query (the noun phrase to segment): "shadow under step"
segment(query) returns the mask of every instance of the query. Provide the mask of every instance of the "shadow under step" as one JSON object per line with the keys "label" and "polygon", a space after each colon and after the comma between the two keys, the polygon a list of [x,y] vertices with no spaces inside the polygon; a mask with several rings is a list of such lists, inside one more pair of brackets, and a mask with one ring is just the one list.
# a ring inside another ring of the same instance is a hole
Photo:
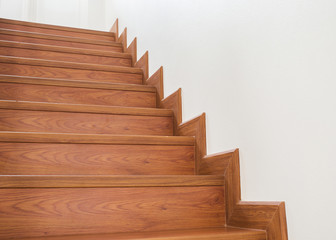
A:
{"label": "shadow under step", "polygon": [[152,108],[156,108],[156,91],[155,87],[143,85],[124,84],[114,83],[103,83],[75,80],[69,80],[50,78],[28,77],[24,76],[2,75],[0,73],[0,99],[5,100],[31,101],[42,102],[60,103],[81,104],[107,105],[112,106],[141,107]]}
{"label": "shadow under step", "polygon": [[90,49],[102,50],[116,52],[123,52],[122,44],[112,41],[106,41],[91,39],[80,38],[67,36],[46,34],[42,33],[36,33],[25,31],[21,31],[8,29],[0,28],[0,40],[31,43],[60,46]]}
{"label": "shadow under step", "polygon": [[111,32],[108,32],[93,30],[78,28],[62,26],[58,26],[54,25],[38,23],[29,22],[16,20],[0,18],[0,28],[32,32],[59,35],[75,37],[80,38],[84,38],[98,40],[111,41],[115,41],[115,34]]}
{"label": "shadow under step", "polygon": [[46,45],[20,42],[4,41],[0,41],[0,55],[9,56],[50,60],[85,63],[98,64],[118,66],[132,67],[132,56],[127,53],[122,53],[88,49]]}
{"label": "shadow under step", "polygon": [[83,80],[95,82],[121,83],[132,84],[142,84],[143,76],[143,71],[139,68],[129,67],[113,66],[90,64],[67,62],[46,60],[27,58],[12,57],[6,56],[0,56],[0,64],[1,62],[0,74],[7,75],[12,75],[47,78],[56,78],[70,80]]}

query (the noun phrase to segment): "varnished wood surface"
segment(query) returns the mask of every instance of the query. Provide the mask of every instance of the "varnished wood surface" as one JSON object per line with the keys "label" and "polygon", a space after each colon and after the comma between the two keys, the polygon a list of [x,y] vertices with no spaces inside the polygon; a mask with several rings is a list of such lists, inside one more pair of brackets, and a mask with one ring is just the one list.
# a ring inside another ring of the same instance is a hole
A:
{"label": "varnished wood surface", "polygon": [[266,240],[266,236],[264,231],[256,230],[252,230],[237,228],[224,227],[220,228],[212,228],[194,229],[178,230],[155,232],[144,232],[128,233],[106,234],[80,235],[69,236],[49,237],[22,239],[23,240],[73,240],[77,239],[86,240],[183,240],[248,240]]}
{"label": "varnished wood surface", "polygon": [[77,134],[55,133],[38,133],[18,132],[0,131],[0,142],[27,142],[34,143],[69,143],[92,144],[105,144],[128,145],[175,145],[194,146],[194,138],[185,136],[169,136],[133,135],[122,135],[100,134]]}
{"label": "varnished wood surface", "polygon": [[[152,92],[134,91],[113,90],[112,86],[106,86],[106,89],[102,89],[96,88],[97,89],[72,87],[52,86],[59,84],[67,85],[68,82],[61,82],[56,81],[50,83],[51,85],[41,85],[45,83],[49,84],[49,82],[39,82],[40,85],[30,84],[6,83],[0,80],[0,99],[18,101],[27,101],[44,102],[55,103],[78,104],[89,104],[105,106],[114,106],[137,107],[155,108],[156,104],[156,94]],[[89,84],[85,84],[82,86],[92,86]],[[76,84],[70,82],[70,86]],[[30,81],[34,83],[34,80]],[[120,85],[115,87],[121,87]],[[112,88],[112,89],[108,89],[108,87]]]}
{"label": "varnished wood surface", "polygon": [[63,36],[35,33],[20,31],[4,29],[0,28],[0,40],[14,41],[19,42],[33,43],[40,44],[61,46],[70,47],[80,48],[101,50],[117,52],[123,52],[122,45],[113,41],[107,42],[109,41],[97,41],[89,39],[76,38]]}
{"label": "varnished wood surface", "polygon": [[36,132],[65,133],[77,133],[100,134],[113,134],[136,135],[150,135],[173,136],[173,121],[172,117],[162,116],[148,116],[126,115],[112,114],[90,113],[46,111],[26,110],[0,109],[0,131]]}
{"label": "varnished wood surface", "polygon": [[110,32],[114,34],[115,38],[115,40],[116,42],[119,36],[119,29],[118,18],[117,18],[114,23],[110,29]]}
{"label": "varnished wood surface", "polygon": [[71,144],[39,143],[10,143],[0,143],[0,174],[7,175],[72,175],[76,174],[87,175],[92,175],[96,174],[103,175],[126,175],[175,175],[179,174],[186,175],[194,174],[194,146],[136,145],[118,145],[96,144]]}
{"label": "varnished wood surface", "polygon": [[180,88],[175,92],[173,93],[169,96],[164,99],[160,102],[160,107],[164,109],[170,109],[173,111],[174,119],[174,135],[177,135],[177,126],[181,124],[182,120],[182,103],[181,88]]}
{"label": "varnished wood surface", "polygon": [[0,109],[7,109],[26,110],[39,111],[62,112],[87,113],[113,114],[120,115],[150,116],[163,117],[172,117],[172,111],[169,109],[145,108],[122,107],[110,106],[89,105],[77,104],[66,104],[56,103],[34,102],[30,102],[14,100],[0,100]]}
{"label": "varnished wood surface", "polygon": [[161,100],[162,100],[164,95],[163,88],[163,67],[160,67],[152,76],[145,81],[146,86],[147,85],[150,85],[155,87],[157,91],[157,106],[160,106]]}
{"label": "varnished wood surface", "polygon": [[[0,41],[0,55],[6,56],[10,56],[28,58],[51,60],[70,62],[87,63],[92,64],[96,64],[117,66],[132,67],[132,60],[130,55],[123,55],[117,52],[115,56],[112,54],[107,54],[111,56],[98,55],[103,51],[95,51],[97,55],[92,54],[90,50],[73,48],[59,47],[44,45],[21,43],[5,41]],[[82,54],[80,50],[85,50]],[[78,51],[71,51],[75,49]]]}
{"label": "varnished wood surface", "polygon": [[0,195],[2,199],[0,205],[0,239],[15,237],[19,238],[56,235],[81,234],[105,233],[139,231],[159,231],[177,229],[183,229],[217,227],[222,227],[225,220],[225,209],[223,186],[204,186],[196,187],[153,187],[121,188],[58,188],[0,189]]}
{"label": "varnished wood surface", "polygon": [[47,78],[57,78],[69,80],[81,80],[97,82],[122,83],[137,84],[141,84],[142,80],[142,74],[137,71],[137,69],[132,68],[111,66],[99,65],[89,65],[85,64],[61,62],[55,61],[31,59],[24,58],[4,57],[0,57],[0,74],[8,75],[12,75]]}
{"label": "varnished wood surface", "polygon": [[199,170],[199,174],[204,175],[224,175],[231,161],[232,161],[234,150],[230,150],[230,151],[219,153],[214,154],[210,155],[206,155],[201,161],[200,167]]}
{"label": "varnished wood surface", "polygon": [[107,187],[111,188],[128,187],[188,187],[211,186],[224,186],[224,179],[222,176],[180,175],[155,175],[149,176],[133,175],[88,175],[74,175],[70,176],[60,175],[53,175],[45,176],[37,175],[33,176],[21,175],[17,176],[1,175],[0,188],[98,188]]}
{"label": "varnished wood surface", "polygon": [[127,48],[125,51],[127,53],[131,55],[132,57],[132,66],[135,66],[135,64],[137,60],[137,38],[135,37],[133,41],[131,43]]}
{"label": "varnished wood surface", "polygon": [[123,47],[123,52],[126,52],[127,48],[127,28],[125,28],[123,32],[122,32],[118,38],[118,41],[117,42],[121,43]]}
{"label": "varnished wood surface", "polygon": [[149,72],[148,59],[148,51],[146,51],[144,55],[136,62],[134,66],[137,68],[138,68],[142,69],[143,75],[143,82],[145,83],[149,76]]}
{"label": "varnished wood surface", "polygon": [[1,28],[26,31],[31,32],[45,33],[57,35],[61,35],[75,37],[92,39],[96,39],[108,41],[114,41],[116,35],[112,32],[108,32],[86,29],[79,28],[60,26],[52,25],[48,24],[36,23],[29,22],[16,20],[0,18],[0,28]]}
{"label": "varnished wood surface", "polygon": [[206,137],[205,118],[205,114],[204,112],[201,116],[197,117],[179,125],[177,128],[177,135],[182,136],[194,136],[195,138],[195,164],[196,174],[200,173],[199,172],[199,168],[201,163],[201,159],[206,155]]}
{"label": "varnished wood surface", "polygon": [[153,86],[139,85],[131,84],[109,83],[100,83],[85,81],[77,81],[60,79],[50,78],[31,77],[25,76],[10,75],[6,75],[0,74],[0,82],[13,83],[19,83],[39,85],[57,86],[68,87],[81,88],[100,89],[119,90],[128,91],[151,92],[155,94],[156,90]]}

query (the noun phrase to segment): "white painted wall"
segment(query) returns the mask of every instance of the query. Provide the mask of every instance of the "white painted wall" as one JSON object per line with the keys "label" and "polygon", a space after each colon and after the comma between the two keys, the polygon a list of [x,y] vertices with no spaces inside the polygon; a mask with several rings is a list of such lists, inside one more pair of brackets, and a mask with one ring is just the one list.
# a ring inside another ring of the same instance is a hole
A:
{"label": "white painted wall", "polygon": [[334,228],[336,209],[336,167],[334,153],[336,146],[336,13],[336,2],[331,0],[225,0],[88,0],[0,0],[0,17],[6,17],[79,27],[87,27],[107,30],[118,16],[121,28],[128,26],[129,43],[134,36],[138,36],[138,56],[149,50],[151,74],[163,64],[164,70],[166,97],[181,86],[183,91],[183,119],[187,120],[203,112],[207,113],[208,154],[239,147],[241,154],[242,198],[246,200],[286,200],[289,235],[290,239],[301,240],[336,240]]}

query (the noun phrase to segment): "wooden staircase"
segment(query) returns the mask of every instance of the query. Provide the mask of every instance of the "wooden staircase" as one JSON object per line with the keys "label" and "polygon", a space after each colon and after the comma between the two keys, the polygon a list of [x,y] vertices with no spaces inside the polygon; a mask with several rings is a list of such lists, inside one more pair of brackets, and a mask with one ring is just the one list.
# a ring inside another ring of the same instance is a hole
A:
{"label": "wooden staircase", "polygon": [[0,19],[0,221],[0,239],[108,240],[121,239],[136,240],[287,240],[287,234],[284,202],[241,202],[240,195],[239,157],[238,149],[212,155],[206,155],[205,114],[182,124],[181,105],[181,89],[164,99],[162,66],[153,76],[148,77],[148,52],[138,60],[136,54],[136,39],[127,47],[126,29],[119,37],[117,20],[110,32],[103,32],[4,19]]}

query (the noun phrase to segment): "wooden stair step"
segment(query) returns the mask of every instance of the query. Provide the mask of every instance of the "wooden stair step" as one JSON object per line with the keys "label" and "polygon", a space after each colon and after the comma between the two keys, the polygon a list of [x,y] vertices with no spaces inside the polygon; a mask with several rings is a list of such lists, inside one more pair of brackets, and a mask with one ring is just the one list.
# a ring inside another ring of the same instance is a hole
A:
{"label": "wooden stair step", "polygon": [[138,84],[142,84],[143,78],[143,74],[140,68],[101,65],[56,61],[14,57],[6,56],[0,56],[0,74],[7,75],[12,75],[36,77],[57,78],[71,80],[83,80],[97,82],[121,83]]}
{"label": "wooden stair step", "polygon": [[50,34],[68,36],[81,38],[94,39],[109,41],[115,41],[115,34],[112,32],[108,32],[93,30],[84,29],[71,27],[59,26],[47,24],[36,23],[23,21],[0,18],[0,28],[33,32]]}
{"label": "wooden stair step", "polygon": [[156,90],[153,86],[113,83],[102,83],[73,80],[67,80],[47,78],[41,78],[20,76],[0,75],[0,99],[7,100],[29,101],[62,103],[85,104],[121,106],[134,107],[156,107]]}
{"label": "wooden stair step", "polygon": [[37,44],[19,42],[5,41],[0,41],[0,55],[9,56],[40,59],[61,61],[72,62],[87,63],[108,65],[121,66],[131,67],[132,63],[132,56],[126,53],[108,52],[107,51],[87,49],[56,46]]}
{"label": "wooden stair step", "polygon": [[87,240],[266,240],[266,235],[265,231],[238,228],[224,227],[219,228],[194,229],[174,230],[170,231],[150,232],[141,232],[109,234],[103,234],[81,235],[49,237],[22,239],[23,240]]}
{"label": "wooden stair step", "polygon": [[105,41],[90,39],[79,38],[66,36],[54,35],[41,33],[37,33],[0,28],[0,40],[3,40],[19,42],[34,43],[40,44],[61,46],[70,47],[90,49],[103,50],[115,52],[123,52],[122,44],[112,41]]}
{"label": "wooden stair step", "polygon": [[[160,231],[176,229],[183,229],[220,227],[225,224],[224,184],[223,176],[171,176],[170,178],[157,176],[152,178],[140,179],[139,184],[135,179],[123,178],[116,184],[106,176],[89,178],[72,176],[62,180],[62,176],[31,176],[29,181],[28,177],[2,176],[1,184],[12,183],[13,188],[0,188],[0,239],[14,238],[66,235],[74,234],[113,233],[141,231]],[[92,180],[94,182],[84,186]],[[132,185],[126,182],[133,181]],[[145,187],[139,185],[145,183]],[[120,186],[125,184],[126,183],[126,187]]]}
{"label": "wooden stair step", "polygon": [[0,101],[0,131],[38,132],[71,133],[113,134],[138,135],[164,135],[169,136],[173,135],[173,122],[172,111],[168,111],[159,109],[142,109],[119,107],[109,107],[61,104],[23,102],[9,101]]}
{"label": "wooden stair step", "polygon": [[127,174],[132,175],[171,175],[182,174],[187,175],[194,174],[195,169],[194,154],[194,137],[165,136],[135,136],[100,134],[73,134],[39,133],[15,132],[0,132],[0,174],[9,175],[41,175],[50,174],[55,175],[59,174],[70,175],[86,174],[91,175],[104,174],[123,175]]}

